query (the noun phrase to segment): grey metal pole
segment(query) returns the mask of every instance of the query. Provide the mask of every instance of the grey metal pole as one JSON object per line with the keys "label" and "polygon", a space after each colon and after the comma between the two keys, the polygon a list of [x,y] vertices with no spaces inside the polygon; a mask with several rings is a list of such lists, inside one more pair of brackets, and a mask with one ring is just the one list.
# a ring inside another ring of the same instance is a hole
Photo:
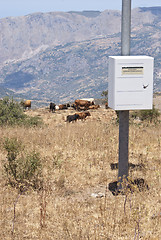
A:
{"label": "grey metal pole", "polygon": [[126,56],[130,55],[130,44],[131,28],[131,0],[122,0],[122,14],[121,31],[121,54],[122,56]]}
{"label": "grey metal pole", "polygon": [[[129,113],[128,109],[123,111],[119,111],[119,160],[118,181],[120,184],[125,176],[126,180],[128,176],[128,155],[129,135]],[[121,54],[122,56],[126,56],[130,55],[130,45],[131,25],[131,0],[122,0],[122,15],[121,34]],[[123,188],[120,185],[119,188]]]}

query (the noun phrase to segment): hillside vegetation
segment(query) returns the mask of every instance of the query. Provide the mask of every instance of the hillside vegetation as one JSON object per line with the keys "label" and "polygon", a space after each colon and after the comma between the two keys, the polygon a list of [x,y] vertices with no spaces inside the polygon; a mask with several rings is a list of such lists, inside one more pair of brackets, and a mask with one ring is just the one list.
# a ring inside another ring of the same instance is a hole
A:
{"label": "hillside vegetation", "polygon": [[[0,187],[1,191],[0,200],[1,204],[0,213],[0,220],[1,224],[0,233],[0,239],[8,240],[12,239],[16,240],[20,239],[39,240],[71,239],[75,240],[85,239],[96,240],[123,240],[128,239],[159,240],[161,235],[160,224],[161,219],[160,196],[160,189],[161,167],[160,163],[161,155],[161,139],[160,116],[157,122],[141,121],[137,119],[130,119],[129,146],[129,161],[133,167],[129,169],[129,178],[134,179],[143,178],[147,186],[139,190],[136,185],[132,193],[129,189],[125,194],[114,196],[109,189],[109,184],[117,180],[118,169],[112,170],[111,165],[118,162],[118,126],[116,113],[113,110],[102,107],[96,110],[90,110],[91,115],[84,121],[79,121],[72,123],[65,123],[66,115],[75,113],[73,109],[67,110],[57,111],[53,113],[47,108],[26,111],[24,114],[30,117],[39,117],[43,119],[44,124],[36,127],[14,126],[0,126],[0,173]],[[9,167],[8,163],[9,159],[20,160],[29,163],[18,168],[14,167],[20,173],[24,168],[26,178],[22,178],[22,175],[17,174],[15,180],[20,184],[11,184],[11,172],[6,172],[5,166]],[[33,187],[33,183],[34,179],[39,179],[40,187]],[[24,147],[19,147],[15,155],[9,155],[14,152],[16,144]],[[39,175],[35,172],[39,166]],[[33,162],[38,165],[32,165]]]}
{"label": "hillside vegetation", "polygon": [[20,103],[8,97],[4,97],[4,99],[1,99],[0,102],[0,126],[14,126],[19,125],[28,126],[36,126],[41,124],[42,123],[40,118],[35,116],[36,117],[30,117],[24,114],[23,108]]}

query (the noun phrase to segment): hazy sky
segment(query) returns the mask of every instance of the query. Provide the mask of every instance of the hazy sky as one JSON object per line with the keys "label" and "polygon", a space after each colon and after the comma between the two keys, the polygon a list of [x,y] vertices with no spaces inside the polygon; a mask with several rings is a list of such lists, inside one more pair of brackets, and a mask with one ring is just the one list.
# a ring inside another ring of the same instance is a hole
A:
{"label": "hazy sky", "polygon": [[[92,10],[96,10],[103,11],[107,9],[114,9],[121,10],[122,2],[122,0],[0,0],[0,18],[12,16],[21,16],[36,12],[43,12],[64,11],[64,12],[71,11],[75,11]],[[132,0],[132,8],[139,7],[160,6],[161,6],[161,0]]]}

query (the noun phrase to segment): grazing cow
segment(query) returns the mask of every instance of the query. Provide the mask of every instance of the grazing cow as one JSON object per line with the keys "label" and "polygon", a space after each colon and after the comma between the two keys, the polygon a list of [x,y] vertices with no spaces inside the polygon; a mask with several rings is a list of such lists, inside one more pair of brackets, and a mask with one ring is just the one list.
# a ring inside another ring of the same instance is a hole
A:
{"label": "grazing cow", "polygon": [[27,100],[25,101],[21,101],[21,103],[20,103],[23,107],[26,111],[26,108],[30,109],[31,107],[31,100]]}
{"label": "grazing cow", "polygon": [[79,111],[85,111],[89,109],[85,106],[79,106],[75,109]]}
{"label": "grazing cow", "polygon": [[105,109],[108,109],[108,103],[106,101],[105,105]]}
{"label": "grazing cow", "polygon": [[55,111],[56,104],[51,102],[50,105],[50,112],[54,112],[52,111],[56,112]]}
{"label": "grazing cow", "polygon": [[60,104],[59,106],[59,110],[61,110],[68,109],[67,104]]}
{"label": "grazing cow", "polygon": [[59,106],[57,104],[55,107],[55,110],[59,110]]}
{"label": "grazing cow", "polygon": [[94,98],[84,98],[79,100],[85,100],[90,102],[92,106],[93,104],[94,106]]}
{"label": "grazing cow", "polygon": [[75,113],[79,115],[79,118],[77,119],[85,120],[87,116],[91,116],[90,112],[88,111],[85,112]]}
{"label": "grazing cow", "polygon": [[[79,110],[87,110],[91,104],[90,101],[77,99],[76,101],[75,99],[76,109]],[[84,109],[81,109],[82,108]]]}
{"label": "grazing cow", "polygon": [[72,105],[71,103],[71,108],[74,108],[76,111],[76,104],[74,102]]}
{"label": "grazing cow", "polygon": [[89,109],[96,109],[100,108],[100,105],[93,105],[89,106]]}
{"label": "grazing cow", "polygon": [[79,120],[79,115],[77,114],[73,114],[75,115],[68,115],[66,121],[66,122],[70,122],[68,123],[75,121],[76,122],[78,118]]}

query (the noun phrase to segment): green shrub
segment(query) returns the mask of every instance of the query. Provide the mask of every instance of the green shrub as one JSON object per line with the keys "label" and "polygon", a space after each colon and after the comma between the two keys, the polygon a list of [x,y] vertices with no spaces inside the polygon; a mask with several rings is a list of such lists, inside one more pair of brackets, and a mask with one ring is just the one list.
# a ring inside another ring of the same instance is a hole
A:
{"label": "green shrub", "polygon": [[42,124],[42,120],[38,117],[30,117],[24,114],[23,108],[22,108],[20,104],[12,99],[10,99],[7,97],[4,98],[4,99],[0,101],[0,125],[12,125],[10,126],[17,125],[33,126],[37,126]]}
{"label": "green shrub", "polygon": [[105,97],[105,101],[108,102],[108,91],[104,91],[101,93],[102,94],[100,95]]}
{"label": "green shrub", "polygon": [[8,137],[4,142],[4,147],[7,152],[7,156],[6,160],[4,164],[4,168],[7,175],[8,181],[11,186],[17,188],[21,191],[27,190],[30,186],[34,189],[40,188],[41,183],[40,179],[41,173],[41,163],[39,154],[33,151],[33,152],[26,154],[24,152],[24,148],[21,142],[14,138],[9,139]]}
{"label": "green shrub", "polygon": [[[145,121],[146,120],[150,122],[150,123],[154,121],[157,122],[160,115],[160,113],[158,109],[157,110],[153,104],[153,109],[149,110],[140,110],[130,111],[130,119],[137,119],[137,118],[141,120],[141,121]],[[119,123],[119,111],[116,111],[116,113],[117,117],[116,122]]]}
{"label": "green shrub", "polygon": [[23,111],[20,107],[18,103],[14,102],[13,99],[11,100],[7,97],[4,98],[4,99],[0,101],[0,125],[13,125],[17,123],[19,123],[23,121],[25,117],[23,113]]}
{"label": "green shrub", "polygon": [[157,121],[159,116],[160,116],[160,113],[158,109],[157,110],[153,104],[153,109],[151,110],[142,110],[139,112],[139,116],[140,120],[145,121],[143,120],[147,120],[151,122],[153,121]]}
{"label": "green shrub", "polygon": [[150,122],[155,121],[157,121],[159,116],[160,116],[160,113],[158,109],[157,110],[153,104],[153,109],[149,110],[148,110],[132,111],[130,115],[130,117],[134,119],[138,118],[142,121],[145,121],[146,120]]}
{"label": "green shrub", "polygon": [[135,119],[139,118],[138,115],[138,111],[131,111],[130,114],[130,118]]}
{"label": "green shrub", "polygon": [[31,126],[41,126],[43,123],[41,118],[37,116],[31,117],[26,116],[26,117],[23,122],[23,125],[26,126],[30,127]]}
{"label": "green shrub", "polygon": [[117,116],[116,121],[116,123],[119,123],[119,111],[115,111]]}

